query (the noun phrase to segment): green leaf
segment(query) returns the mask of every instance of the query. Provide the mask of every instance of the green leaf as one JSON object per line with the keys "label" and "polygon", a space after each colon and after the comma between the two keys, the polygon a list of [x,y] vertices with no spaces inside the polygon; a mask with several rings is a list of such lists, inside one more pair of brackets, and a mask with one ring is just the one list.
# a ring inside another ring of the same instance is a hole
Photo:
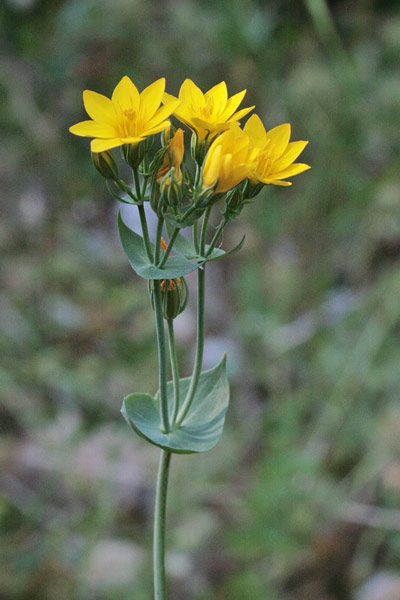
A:
{"label": "green leaf", "polygon": [[[240,242],[233,248],[231,250],[225,251],[215,248],[207,259],[207,261],[210,261],[217,260],[225,256],[231,255],[241,249],[244,243],[246,236],[247,235],[244,235]],[[217,250],[218,254],[214,254]],[[207,250],[207,245],[206,248]]]}
{"label": "green leaf", "polygon": [[[162,269],[158,268],[149,261],[145,248],[143,238],[127,227],[123,221],[119,212],[118,219],[118,224],[120,239],[125,254],[135,272],[144,279],[169,279],[183,276],[197,269],[198,265],[189,261],[183,255],[172,256],[168,258]],[[154,254],[154,244],[151,243],[151,247]]]}
{"label": "green leaf", "polygon": [[[204,258],[197,253],[192,240],[179,233],[174,244],[174,250],[189,260],[195,259],[200,263],[204,262]],[[208,261],[212,261],[217,260],[234,253],[240,250],[244,243],[246,235],[244,235],[240,242],[235,247],[228,251],[225,251],[219,248],[214,248],[207,260]],[[174,228],[167,224],[167,233],[171,238]],[[206,244],[205,248],[206,252],[210,246]]]}
{"label": "green leaf", "polygon": [[[222,433],[225,419],[225,415],[229,402],[229,386],[226,376],[226,355],[215,368],[201,373],[197,389],[189,412],[180,426],[169,433],[162,433],[158,392],[155,398],[147,394],[131,394],[125,398],[121,412],[134,431],[154,445],[174,453],[195,453],[210,450],[218,441]],[[189,388],[191,378],[180,379],[180,397],[182,403]],[[167,386],[167,391],[169,412],[171,416],[173,404],[173,385],[170,381]]]}

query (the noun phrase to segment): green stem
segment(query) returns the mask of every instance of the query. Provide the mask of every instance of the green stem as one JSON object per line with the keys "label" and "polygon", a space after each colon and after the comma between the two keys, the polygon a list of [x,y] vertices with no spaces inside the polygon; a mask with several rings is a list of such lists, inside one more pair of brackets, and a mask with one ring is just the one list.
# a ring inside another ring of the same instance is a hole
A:
{"label": "green stem", "polygon": [[207,227],[211,212],[211,206],[208,206],[206,210],[204,216],[201,233],[200,240],[200,255],[204,257],[205,248],[205,244]]}
{"label": "green stem", "polygon": [[161,245],[162,229],[163,231],[164,219],[161,217],[159,217],[157,227],[156,239],[155,244],[155,248],[154,265],[158,265],[160,261]]}
{"label": "green stem", "polygon": [[162,426],[162,430],[165,434],[170,431],[167,396],[167,379],[166,356],[164,326],[162,300],[161,285],[160,280],[153,280],[154,292],[154,304],[156,323],[156,331],[158,352],[159,372],[159,390],[160,412]]}
{"label": "green stem", "polygon": [[178,415],[175,425],[178,426],[182,423],[191,406],[197,387],[201,371],[204,347],[204,315],[205,293],[205,265],[204,265],[198,269],[198,295],[197,318],[197,335],[196,354],[194,367],[190,385],[188,392],[182,407]]}
{"label": "green stem", "polygon": [[179,226],[175,228],[170,239],[167,247],[162,257],[160,262],[157,266],[158,268],[162,268],[165,264],[178,234],[180,230]]}
{"label": "green stem", "polygon": [[193,223],[193,241],[195,249],[197,254],[199,254],[200,250],[199,244],[198,227],[198,221],[195,221],[194,225]]}
{"label": "green stem", "polygon": [[147,255],[149,261],[153,262],[153,257],[148,230],[146,217],[144,207],[142,204],[139,204],[138,207],[141,224],[142,228],[144,243]]}
{"label": "green stem", "polygon": [[179,384],[179,375],[178,364],[175,345],[175,341],[173,319],[167,319],[168,329],[168,336],[169,348],[170,360],[173,383],[174,395],[174,399],[172,415],[171,420],[172,427],[174,426],[177,416],[179,408],[180,395]]}
{"label": "green stem", "polygon": [[161,450],[157,482],[155,503],[154,522],[153,551],[154,585],[154,596],[155,600],[166,600],[165,556],[165,527],[166,505],[167,492],[169,469],[171,457],[171,453]]}
{"label": "green stem", "polygon": [[147,185],[148,177],[147,175],[144,175],[143,178],[141,191],[140,196],[141,194],[141,199],[144,200],[146,189]]}
{"label": "green stem", "polygon": [[133,168],[132,169],[134,180],[136,196],[141,200],[142,198],[141,188],[140,184],[139,175],[137,169]]}

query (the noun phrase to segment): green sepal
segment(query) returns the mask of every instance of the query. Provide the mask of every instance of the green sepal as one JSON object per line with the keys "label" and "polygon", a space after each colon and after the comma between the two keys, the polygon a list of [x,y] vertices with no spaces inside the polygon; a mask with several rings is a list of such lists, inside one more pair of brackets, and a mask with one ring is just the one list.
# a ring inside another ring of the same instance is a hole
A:
{"label": "green sepal", "polygon": [[[225,419],[225,415],[229,402],[229,385],[226,375],[226,356],[225,354],[220,363],[214,368],[201,373],[193,402],[188,413],[180,426],[169,433],[162,433],[158,392],[154,398],[148,394],[135,393],[125,397],[121,411],[124,417],[133,430],[152,444],[170,452],[181,454],[188,454],[208,451],[216,445],[222,433]],[[180,382],[180,396],[182,402],[189,388],[191,378],[182,378]],[[169,413],[171,416],[173,404],[173,385],[171,381],[167,385],[167,392]]]}
{"label": "green sepal", "polygon": [[[198,268],[197,264],[191,262],[181,255],[172,256],[168,258],[165,264],[161,269],[152,264],[147,257],[143,238],[125,225],[119,211],[118,218],[118,225],[120,238],[123,249],[132,267],[137,274],[143,278],[149,280],[172,279],[180,277],[194,271]],[[151,247],[154,255],[154,244],[151,243]]]}
{"label": "green sepal", "polygon": [[[195,259],[200,263],[218,260],[224,257],[232,254],[240,250],[244,243],[246,235],[244,235],[240,242],[235,247],[228,251],[225,251],[219,248],[214,248],[206,260],[197,253],[192,240],[179,233],[176,238],[174,245],[174,250],[189,260]],[[169,237],[172,235],[174,228],[167,223],[166,226]],[[208,252],[209,245],[205,245],[205,251]]]}

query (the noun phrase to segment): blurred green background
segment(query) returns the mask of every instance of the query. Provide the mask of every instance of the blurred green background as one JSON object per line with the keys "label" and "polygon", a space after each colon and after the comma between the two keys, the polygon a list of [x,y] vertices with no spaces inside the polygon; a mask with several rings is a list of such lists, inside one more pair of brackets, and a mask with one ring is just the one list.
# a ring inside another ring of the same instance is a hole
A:
{"label": "blurred green background", "polygon": [[[176,94],[187,76],[205,90],[224,78],[231,94],[247,87],[244,106],[254,104],[268,128],[290,121],[294,138],[311,140],[302,158],[313,170],[294,178],[292,188],[266,187],[256,203],[246,208],[224,237],[227,248],[247,233],[241,253],[208,268],[206,366],[212,366],[227,349],[233,398],[223,438],[214,450],[201,456],[174,457],[168,506],[167,567],[171,600],[400,600],[400,408],[399,404],[400,242],[400,113],[400,9],[398,1],[358,0],[325,3],[321,0],[220,1],[204,0],[3,0],[0,7],[1,244],[0,347],[1,410],[0,475],[0,600],[148,600],[152,597],[151,576],[152,507],[158,452],[132,434],[119,413],[123,396],[133,391],[156,391],[156,363],[152,314],[145,286],[129,267],[116,236],[116,206],[90,161],[87,141],[68,134],[68,126],[83,119],[82,90],[91,88],[108,96],[125,73],[141,88],[165,75],[169,92]],[[194,331],[193,303],[176,324],[183,374],[190,371]],[[195,281],[188,277],[193,301]]]}

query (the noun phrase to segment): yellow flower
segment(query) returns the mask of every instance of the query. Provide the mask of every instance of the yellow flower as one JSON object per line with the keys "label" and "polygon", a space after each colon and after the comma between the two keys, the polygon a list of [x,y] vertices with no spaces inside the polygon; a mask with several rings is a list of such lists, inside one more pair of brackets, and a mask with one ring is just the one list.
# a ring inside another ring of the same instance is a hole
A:
{"label": "yellow flower", "polygon": [[[184,154],[184,133],[182,129],[178,128],[168,145],[168,149],[164,156],[163,164],[158,171],[156,180],[159,185],[172,166],[174,169],[174,177],[180,185],[182,181],[182,173],[180,167],[182,163]],[[172,159],[172,165],[171,163],[170,156]],[[168,180],[167,185],[170,183]]]}
{"label": "yellow flower", "polygon": [[70,132],[77,135],[87,137],[94,137],[91,143],[91,152],[100,152],[126,144],[137,144],[145,138],[169,127],[171,123],[167,120],[181,102],[177,100],[173,100],[160,108],[160,104],[163,97],[165,86],[165,79],[161,78],[150,85],[139,94],[138,90],[129,77],[124,76],[114,90],[111,100],[104,96],[93,91],[86,90],[82,93],[86,111],[92,120],[84,121],[70,127]]}
{"label": "yellow flower", "polygon": [[218,182],[215,193],[222,193],[230,190],[251,174],[253,165],[253,150],[250,139],[236,124],[215,139],[208,150],[203,167],[202,175],[203,181],[203,188],[211,186],[218,180]]}
{"label": "yellow flower", "polygon": [[293,162],[303,150],[308,143],[307,141],[303,141],[289,142],[291,131],[290,123],[283,124],[272,129],[267,132],[266,131],[262,122],[258,115],[254,114],[248,120],[243,131],[248,135],[253,145],[255,158],[251,176],[251,179],[267,184],[272,184],[286,186],[292,185],[292,182],[282,181],[282,179],[296,175],[310,168],[307,164]]}
{"label": "yellow flower", "polygon": [[[207,137],[209,141],[217,134],[225,130],[230,128],[231,124],[236,122],[253,109],[255,107],[244,108],[235,113],[236,110],[242,101],[245,94],[246,90],[236,94],[229,98],[226,83],[222,82],[213,87],[204,94],[190,79],[186,79],[180,89],[179,95],[180,105],[175,109],[174,114],[180,121],[189,127],[198,134],[200,141]],[[164,95],[164,102],[170,102],[177,99],[173,96],[166,93]]]}

